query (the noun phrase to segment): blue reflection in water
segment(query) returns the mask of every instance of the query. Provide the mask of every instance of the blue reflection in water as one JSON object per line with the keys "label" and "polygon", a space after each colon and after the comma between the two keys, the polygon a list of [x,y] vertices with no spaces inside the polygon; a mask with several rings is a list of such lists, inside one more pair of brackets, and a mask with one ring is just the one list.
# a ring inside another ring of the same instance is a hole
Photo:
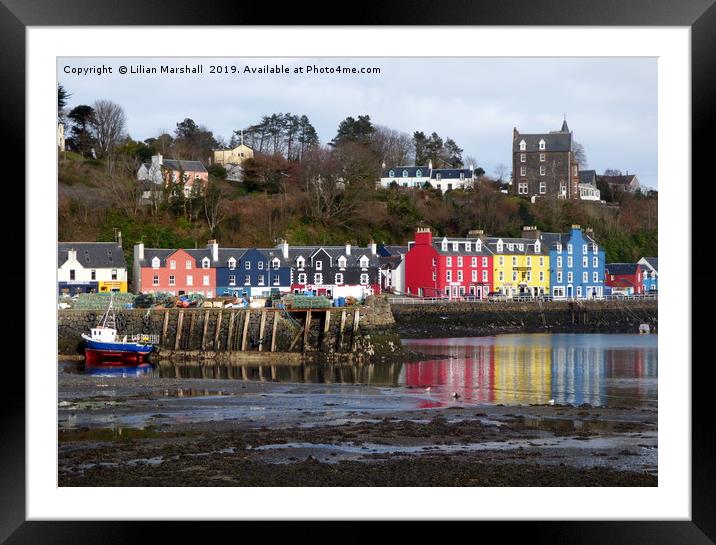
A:
{"label": "blue reflection in water", "polygon": [[403,340],[414,351],[451,357],[446,359],[407,363],[405,367],[405,384],[414,387],[431,387],[431,396],[446,398],[456,391],[467,402],[514,404],[545,403],[552,399],[559,403],[617,406],[657,406],[657,365],[658,339],[656,335],[572,334],[518,334],[491,337],[414,340]]}

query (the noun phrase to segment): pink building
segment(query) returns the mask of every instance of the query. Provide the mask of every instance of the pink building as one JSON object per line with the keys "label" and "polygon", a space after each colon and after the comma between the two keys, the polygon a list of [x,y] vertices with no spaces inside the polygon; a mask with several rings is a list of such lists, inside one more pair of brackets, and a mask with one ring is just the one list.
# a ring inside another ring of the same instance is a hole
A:
{"label": "pink building", "polygon": [[180,249],[165,249],[145,248],[142,243],[135,245],[134,252],[133,275],[133,291],[137,293],[152,293],[163,292],[175,295],[189,295],[195,293],[214,298],[216,294],[216,268],[218,264],[218,244],[214,241],[209,241],[207,248],[190,250]]}
{"label": "pink building", "polygon": [[162,187],[167,187],[168,185],[183,182],[183,191],[186,197],[191,195],[195,185],[200,183],[203,187],[197,189],[203,192],[208,184],[208,172],[204,165],[199,161],[194,161],[165,159],[159,154],[152,157],[151,163],[146,163],[141,166],[137,173],[137,179],[141,181],[150,181]]}

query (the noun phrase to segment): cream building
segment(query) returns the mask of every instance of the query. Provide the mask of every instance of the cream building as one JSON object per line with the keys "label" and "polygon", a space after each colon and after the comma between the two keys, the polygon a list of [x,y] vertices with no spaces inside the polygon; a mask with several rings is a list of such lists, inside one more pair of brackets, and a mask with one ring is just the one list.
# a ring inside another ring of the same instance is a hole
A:
{"label": "cream building", "polygon": [[232,149],[214,150],[214,163],[222,165],[240,165],[245,161],[254,157],[254,150],[242,143],[240,145]]}

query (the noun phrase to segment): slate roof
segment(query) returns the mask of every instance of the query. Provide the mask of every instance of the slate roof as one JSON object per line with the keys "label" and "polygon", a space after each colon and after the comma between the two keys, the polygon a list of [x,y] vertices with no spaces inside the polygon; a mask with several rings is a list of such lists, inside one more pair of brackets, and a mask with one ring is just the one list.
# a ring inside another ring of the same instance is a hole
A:
{"label": "slate roof", "polygon": [[58,269],[68,260],[68,250],[76,250],[77,261],[85,268],[126,268],[126,263],[122,249],[116,242],[58,242]]}
{"label": "slate roof", "polygon": [[[180,249],[172,249],[144,248],[144,259],[138,260],[140,267],[151,267],[151,264],[154,257],[158,257],[160,260],[160,267],[167,267],[166,259]],[[186,252],[198,262],[200,262],[205,257],[209,257],[211,260],[211,252],[207,247],[202,249],[181,249]],[[212,266],[216,266],[216,263],[212,263]]]}
{"label": "slate roof", "polygon": [[409,249],[408,246],[388,245],[383,245],[379,250],[383,255],[387,257],[394,256],[398,256],[398,258],[401,253],[406,255]]}
{"label": "slate roof", "polygon": [[[476,251],[476,244],[478,237],[470,238],[446,237],[434,237],[432,243],[434,248],[439,254],[447,256],[474,256],[472,255],[488,256],[494,253],[483,239],[480,251]],[[444,239],[448,241],[447,250],[442,250],[442,243]],[[466,243],[471,242],[471,247],[470,251],[466,251]],[[453,249],[453,243],[458,243],[458,247],[457,251]]]}
{"label": "slate roof", "polygon": [[201,161],[196,161],[179,160],[167,159],[163,159],[163,166],[171,170],[176,171],[181,170],[185,172],[207,172],[207,170]]}
{"label": "slate roof", "polygon": [[609,263],[605,265],[605,273],[611,275],[631,275],[636,274],[639,263]]}
{"label": "slate roof", "polygon": [[[486,241],[491,251],[495,254],[514,254],[535,255],[548,255],[548,248],[541,239],[540,242],[540,252],[535,252],[535,239],[521,238],[488,237]],[[497,252],[497,242],[501,239],[503,242],[503,252]],[[514,244],[513,249],[510,251],[508,244]],[[523,245],[522,250],[519,249],[519,244]]]}
{"label": "slate roof", "polygon": [[658,272],[658,257],[642,257],[642,260],[646,261],[647,264],[657,272]]}
{"label": "slate roof", "polygon": [[[558,243],[561,243],[564,250],[566,250],[566,247],[570,240],[571,233],[560,233],[540,232],[540,240],[543,245],[549,249],[554,249]],[[586,241],[587,239],[588,251],[594,251],[595,244],[598,249],[598,245],[594,239],[590,235],[585,232],[582,232],[582,236]]]}
{"label": "slate roof", "polygon": [[621,175],[613,176],[599,175],[597,180],[605,182],[611,185],[625,186],[631,184],[636,176],[637,175]]}
{"label": "slate roof", "polygon": [[613,281],[609,281],[608,285],[613,288],[616,287],[634,287],[634,284],[629,280],[625,278],[619,278],[621,279],[616,279]]}
{"label": "slate roof", "polygon": [[[429,177],[430,171],[429,166],[396,166],[389,169],[383,170],[382,177],[385,178],[403,178],[403,171],[407,169],[408,175],[407,177],[418,177],[416,173],[418,169],[421,170],[421,177]],[[391,170],[395,172],[393,176],[389,175]]]}
{"label": "slate roof", "polygon": [[[563,131],[540,134],[526,134],[518,133],[513,136],[513,152],[567,152],[572,150],[572,134],[567,131]],[[539,143],[543,138],[545,142],[545,150],[539,150]],[[526,150],[520,150],[520,143],[523,139],[526,144]],[[568,128],[565,121],[562,127],[563,129]]]}
{"label": "slate roof", "polygon": [[332,262],[332,266],[337,266],[337,259],[342,256],[346,257],[346,267],[358,267],[360,258],[364,255],[369,258],[369,267],[380,267],[379,255],[372,255],[370,248],[363,247],[351,246],[351,255],[346,255],[345,246],[289,246],[289,257],[291,265],[295,265],[295,260],[300,256],[304,257],[308,266],[311,264],[311,257],[322,249],[331,257]]}
{"label": "slate roof", "polygon": [[591,185],[596,186],[596,170],[579,170],[579,182],[583,184],[587,184]]}
{"label": "slate roof", "polygon": [[463,174],[465,180],[472,179],[473,175],[473,171],[469,169],[433,169],[431,173],[431,179],[436,180],[437,178],[437,174],[441,174],[441,180],[450,179],[460,179],[460,174]]}

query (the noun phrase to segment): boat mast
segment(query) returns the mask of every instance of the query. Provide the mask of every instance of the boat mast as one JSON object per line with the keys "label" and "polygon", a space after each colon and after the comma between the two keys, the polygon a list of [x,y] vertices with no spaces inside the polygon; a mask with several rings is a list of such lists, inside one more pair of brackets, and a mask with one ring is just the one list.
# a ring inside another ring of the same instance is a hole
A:
{"label": "boat mast", "polygon": [[114,292],[110,292],[110,301],[107,310],[102,318],[100,323],[101,327],[108,328],[116,329],[115,315],[113,307],[113,298]]}

